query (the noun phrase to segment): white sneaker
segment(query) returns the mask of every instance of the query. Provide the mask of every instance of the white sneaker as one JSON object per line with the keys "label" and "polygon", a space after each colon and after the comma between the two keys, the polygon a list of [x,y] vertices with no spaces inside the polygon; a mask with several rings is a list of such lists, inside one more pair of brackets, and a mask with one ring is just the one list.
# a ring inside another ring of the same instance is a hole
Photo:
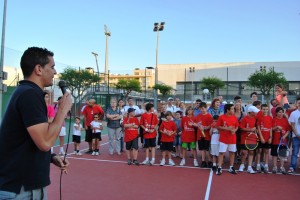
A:
{"label": "white sneaker", "polygon": [[171,159],[169,159],[169,165],[171,166],[175,166],[175,164],[173,160]]}
{"label": "white sneaker", "polygon": [[150,165],[154,165],[155,163],[155,159],[153,159],[150,161]]}
{"label": "white sneaker", "polygon": [[77,155],[77,151],[72,152],[76,155]]}
{"label": "white sneaker", "polygon": [[99,152],[96,152],[95,155],[98,156],[99,154]]}
{"label": "white sneaker", "polygon": [[245,167],[244,163],[243,165],[242,163],[239,168],[239,171],[242,172],[244,171]]}
{"label": "white sneaker", "polygon": [[160,163],[160,166],[164,166],[165,164],[165,159],[162,159]]}
{"label": "white sneaker", "polygon": [[64,150],[63,150],[59,152],[59,155],[65,155],[65,154]]}
{"label": "white sneaker", "polygon": [[185,159],[182,159],[179,165],[181,166],[185,166],[186,162],[185,164]]}
{"label": "white sneaker", "polygon": [[150,164],[149,160],[147,159],[145,160],[141,163],[142,165],[146,165]]}
{"label": "white sneaker", "polygon": [[77,155],[81,156],[82,154],[83,153],[79,152],[75,155]]}
{"label": "white sneaker", "polygon": [[194,160],[194,165],[195,167],[199,167],[198,161],[195,159]]}
{"label": "white sneaker", "polygon": [[247,172],[249,172],[251,174],[255,174],[256,173],[250,165],[247,170]]}
{"label": "white sneaker", "polygon": [[94,150],[93,153],[90,155],[95,156],[96,154],[96,152]]}

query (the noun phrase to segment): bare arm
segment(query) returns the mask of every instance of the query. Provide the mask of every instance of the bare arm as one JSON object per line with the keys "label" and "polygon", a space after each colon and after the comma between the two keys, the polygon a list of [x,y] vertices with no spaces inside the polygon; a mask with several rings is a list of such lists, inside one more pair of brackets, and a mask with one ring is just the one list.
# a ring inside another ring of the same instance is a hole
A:
{"label": "bare arm", "polygon": [[31,137],[38,148],[42,151],[49,151],[50,149],[54,144],[58,136],[62,126],[65,117],[71,108],[72,106],[72,99],[70,94],[66,93],[62,98],[60,101],[60,106],[56,115],[52,123],[48,124],[47,122],[34,125],[27,128],[28,131]]}

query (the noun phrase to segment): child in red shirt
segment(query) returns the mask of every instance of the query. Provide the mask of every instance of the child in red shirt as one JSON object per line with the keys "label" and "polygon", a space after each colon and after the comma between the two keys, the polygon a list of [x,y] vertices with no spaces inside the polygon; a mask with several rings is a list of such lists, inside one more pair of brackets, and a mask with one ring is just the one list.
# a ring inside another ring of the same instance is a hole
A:
{"label": "child in red shirt", "polygon": [[[260,142],[260,144],[256,154],[257,172],[263,171],[268,174],[269,170],[268,166],[269,160],[269,151],[271,147],[272,137],[272,118],[269,114],[269,108],[267,104],[263,104],[261,105],[262,111],[262,117],[259,118],[257,122],[257,128],[259,136]],[[264,160],[265,164],[263,167],[260,163],[261,155],[264,155]]]}
{"label": "child in red shirt", "polygon": [[[197,123],[197,132],[198,148],[201,154],[202,160],[201,167],[203,168],[207,168],[205,167],[211,168],[212,166],[211,157],[209,152],[210,146],[210,141],[211,137],[209,133],[210,128],[212,123],[212,116],[207,111],[207,105],[205,102],[201,102],[199,106],[201,113],[195,117],[195,123]],[[207,160],[208,162],[205,161]]]}
{"label": "child in red shirt", "polygon": [[[277,149],[279,145],[281,137],[282,137],[285,142],[287,142],[286,139],[289,134],[291,129],[290,125],[288,121],[284,116],[284,109],[281,107],[277,107],[276,110],[276,118],[273,119],[273,129],[272,127],[273,132],[272,145],[271,150],[271,154],[273,157],[273,166],[272,173],[277,173],[277,158],[278,156]],[[280,168],[279,172],[283,174],[286,174],[286,171],[283,165],[284,165],[284,160],[282,159],[280,159]]]}
{"label": "child in red shirt", "polygon": [[[124,131],[125,135],[124,136],[124,142],[126,142],[126,152],[128,160],[128,165],[135,164],[135,165],[139,165],[139,162],[137,161],[138,151],[138,139],[139,133],[138,135],[139,122],[137,118],[135,116],[135,109],[133,108],[129,108],[127,112],[128,117],[125,117],[123,121]],[[131,160],[131,151],[132,149],[132,154],[133,160]]]}
{"label": "child in red shirt", "polygon": [[169,111],[167,111],[165,115],[166,121],[162,121],[161,126],[160,124],[159,131],[162,133],[161,138],[161,144],[160,148],[162,151],[162,159],[160,165],[163,166],[165,165],[166,161],[165,162],[166,154],[168,154],[169,160],[169,165],[174,166],[175,166],[175,164],[173,160],[171,158],[171,152],[173,149],[173,145],[176,131],[178,130],[174,121],[172,121],[172,113]]}
{"label": "child in red shirt", "polygon": [[[148,164],[153,165],[155,162],[155,155],[156,139],[157,131],[156,133],[156,128],[158,124],[158,118],[156,114],[154,112],[154,105],[151,103],[149,103],[145,105],[146,111],[146,113],[142,114],[140,121],[140,125],[143,130],[143,132],[145,140],[144,146],[146,149],[146,157],[142,164]],[[150,162],[149,160],[149,150],[151,150],[152,156],[152,158]]]}

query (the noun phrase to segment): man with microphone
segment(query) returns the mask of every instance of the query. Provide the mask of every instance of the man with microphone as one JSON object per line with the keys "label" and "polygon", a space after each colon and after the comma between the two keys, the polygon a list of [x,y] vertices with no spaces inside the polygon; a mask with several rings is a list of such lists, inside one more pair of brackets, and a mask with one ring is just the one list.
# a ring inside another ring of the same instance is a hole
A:
{"label": "man with microphone", "polygon": [[26,50],[22,56],[20,64],[24,78],[14,92],[7,106],[0,129],[0,199],[47,199],[46,188],[50,183],[50,163],[53,163],[66,173],[69,164],[67,160],[64,160],[60,157],[50,153],[50,149],[54,144],[60,132],[61,125],[72,106],[72,101],[70,93],[66,92],[61,99],[59,109],[52,123],[48,124],[47,113],[47,108],[44,99],[44,87],[52,86],[55,73],[56,75],[55,65],[52,52],[44,48],[31,47]]}

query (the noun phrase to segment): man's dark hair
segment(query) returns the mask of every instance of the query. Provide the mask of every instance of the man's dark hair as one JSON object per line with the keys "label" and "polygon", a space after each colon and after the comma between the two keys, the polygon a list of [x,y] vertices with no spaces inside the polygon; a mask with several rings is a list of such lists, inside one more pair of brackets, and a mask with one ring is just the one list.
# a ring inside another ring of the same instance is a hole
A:
{"label": "man's dark hair", "polygon": [[49,58],[49,56],[52,57],[54,56],[54,53],[50,51],[45,48],[34,47],[30,47],[22,55],[20,64],[24,78],[28,78],[32,73],[33,72],[36,65],[40,65],[43,67],[50,62]]}
{"label": "man's dark hair", "polygon": [[229,109],[235,105],[232,104],[225,104],[224,109],[224,113],[227,113],[228,110],[231,110]]}
{"label": "man's dark hair", "polygon": [[146,111],[152,110],[150,109],[153,107],[155,106],[151,103],[147,103],[145,107]]}
{"label": "man's dark hair", "polygon": [[253,104],[253,106],[257,107],[255,106],[260,105],[261,105],[261,101],[254,101]]}
{"label": "man's dark hair", "polygon": [[250,95],[251,99],[253,95],[258,95],[257,92],[252,92]]}
{"label": "man's dark hair", "polygon": [[262,103],[261,108],[268,107],[268,105],[267,104],[263,104]]}
{"label": "man's dark hair", "polygon": [[200,99],[196,99],[195,103],[196,102],[200,102],[201,104],[202,100]]}
{"label": "man's dark hair", "polygon": [[236,101],[240,99],[243,99],[239,96],[235,96],[234,99],[234,101]]}
{"label": "man's dark hair", "polygon": [[207,108],[207,104],[204,102],[202,102],[199,104],[199,108],[204,108],[202,107]]}

